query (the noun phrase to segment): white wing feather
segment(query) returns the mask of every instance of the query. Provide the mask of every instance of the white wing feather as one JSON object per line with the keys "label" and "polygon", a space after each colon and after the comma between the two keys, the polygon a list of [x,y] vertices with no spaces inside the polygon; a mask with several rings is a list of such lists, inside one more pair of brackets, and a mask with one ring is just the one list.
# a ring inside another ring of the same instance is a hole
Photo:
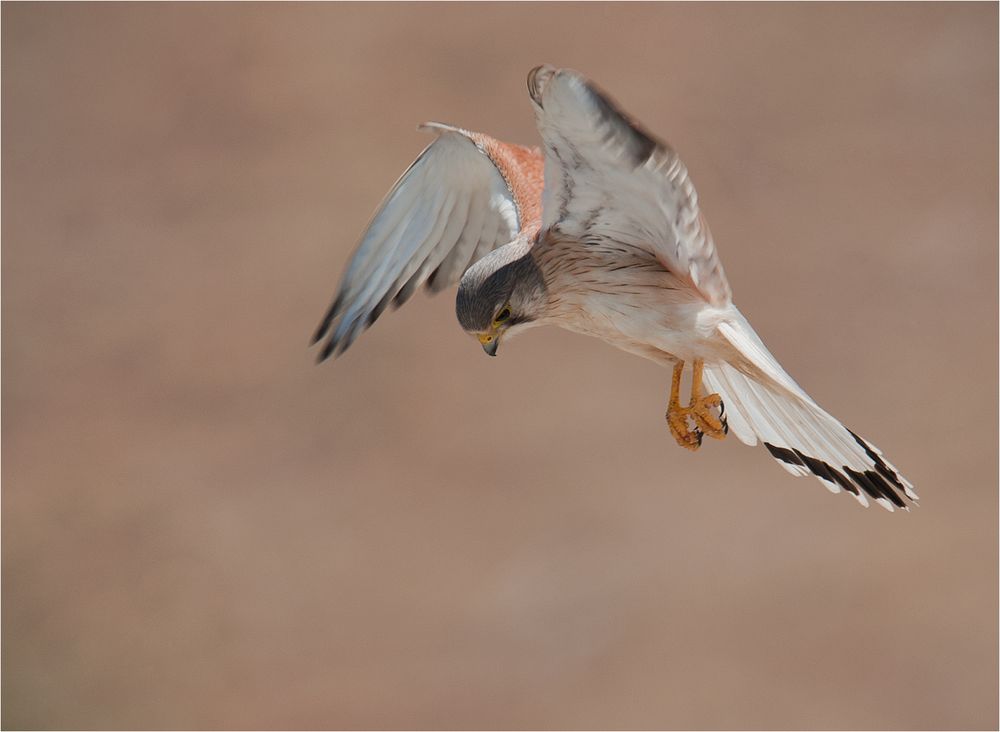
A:
{"label": "white wing feather", "polygon": [[719,332],[739,355],[730,362],[706,362],[704,375],[706,388],[721,395],[731,431],[743,442],[749,445],[762,441],[775,459],[793,475],[813,475],[832,492],[848,491],[866,507],[870,498],[889,510],[907,507],[900,494],[913,501],[919,500],[912,484],[890,463],[884,459],[879,449],[849,430],[812,400],[778,363],[743,316],[736,311],[731,321],[719,325]]}
{"label": "white wing feather", "polygon": [[707,389],[722,395],[730,430],[749,446],[761,441],[787,471],[798,476],[813,474],[832,492],[848,491],[866,506],[869,498],[890,510],[907,507],[902,497],[917,500],[911,484],[869,443],[852,433],[816,404],[781,367],[731,301],[731,292],[709,231],[699,209],[697,193],[677,153],[641,129],[583,76],[573,71],[542,66],[532,71],[527,82],[535,107],[537,124],[545,144],[545,184],[543,198],[542,234],[583,245],[615,243],[643,251],[693,287],[722,317],[717,327],[719,345],[730,360],[705,358],[704,379]]}
{"label": "white wing feather", "polygon": [[731,293],[709,230],[699,210],[697,193],[681,160],[669,146],[654,139],[626,117],[608,98],[578,72],[542,66],[529,74],[529,90],[535,105],[537,125],[545,144],[545,188],[543,198],[543,229],[586,243],[600,237],[649,252],[665,267],[688,282],[712,305],[723,307],[731,302]]}
{"label": "white wing feather", "polygon": [[520,227],[518,209],[509,186],[496,166],[465,131],[438,124],[428,124],[439,136],[423,151],[392,188],[373,217],[347,267],[335,299],[312,341],[328,338],[321,351],[320,360],[347,349],[360,333],[374,322],[390,303],[401,304],[427,281],[435,292],[456,281],[472,262],[493,249],[515,239]]}

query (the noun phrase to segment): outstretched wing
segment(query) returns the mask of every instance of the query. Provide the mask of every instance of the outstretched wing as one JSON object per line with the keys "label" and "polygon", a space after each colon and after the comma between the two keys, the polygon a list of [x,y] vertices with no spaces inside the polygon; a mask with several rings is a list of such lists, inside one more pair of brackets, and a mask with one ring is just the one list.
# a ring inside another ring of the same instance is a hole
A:
{"label": "outstretched wing", "polygon": [[456,282],[467,268],[488,252],[515,239],[521,231],[532,236],[539,226],[543,159],[539,151],[502,143],[487,136],[432,122],[421,127],[436,132],[439,136],[422,152],[395,184],[373,217],[347,267],[334,300],[314,336],[312,343],[327,338],[320,352],[319,361],[346,350],[360,334],[378,318],[390,303],[398,308],[425,282],[434,293]]}
{"label": "outstretched wing", "polygon": [[737,311],[733,317],[719,326],[719,334],[733,347],[735,356],[732,360],[705,364],[705,383],[709,390],[722,395],[730,429],[744,444],[753,445],[761,441],[776,460],[792,475],[814,475],[832,492],[847,491],[866,507],[870,498],[892,512],[895,507],[907,509],[905,498],[913,502],[919,500],[913,486],[882,454],[878,448],[848,429],[811,399],[808,395],[779,364],[744,317]]}
{"label": "outstretched wing", "polygon": [[731,301],[731,292],[706,223],[699,210],[697,192],[676,152],[638,127],[587,79],[575,71],[542,66],[529,73],[528,87],[535,106],[537,124],[545,145],[545,186],[543,196],[543,229],[584,243],[603,238],[650,252],[666,268],[689,283],[710,303],[721,307]]}

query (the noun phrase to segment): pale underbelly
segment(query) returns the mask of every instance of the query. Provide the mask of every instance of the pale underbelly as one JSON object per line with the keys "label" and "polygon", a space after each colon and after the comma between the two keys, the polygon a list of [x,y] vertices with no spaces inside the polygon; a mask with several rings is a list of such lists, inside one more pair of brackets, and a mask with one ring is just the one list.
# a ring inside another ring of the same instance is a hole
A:
{"label": "pale underbelly", "polygon": [[585,305],[554,319],[553,323],[571,331],[598,338],[624,351],[668,365],[673,365],[677,360],[688,361],[700,359],[710,362],[728,360],[732,355],[732,347],[718,334],[718,323],[727,319],[728,309],[717,309],[701,301],[684,303],[632,303],[625,305],[615,302],[604,302],[591,298]]}
{"label": "pale underbelly", "polygon": [[592,259],[564,277],[556,277],[550,284],[551,301],[547,321],[572,331],[598,338],[618,348],[667,365],[697,359],[708,361],[727,360],[733,355],[731,347],[718,331],[720,322],[739,316],[734,306],[716,307],[710,304],[688,283],[680,279],[644,254],[630,259],[621,251],[606,253],[597,248],[586,250]]}

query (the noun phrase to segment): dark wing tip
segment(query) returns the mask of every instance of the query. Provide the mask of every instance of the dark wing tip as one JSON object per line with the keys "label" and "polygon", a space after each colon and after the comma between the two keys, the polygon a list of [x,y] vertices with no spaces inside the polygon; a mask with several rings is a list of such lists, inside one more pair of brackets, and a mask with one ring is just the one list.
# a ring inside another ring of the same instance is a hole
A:
{"label": "dark wing tip", "polygon": [[340,337],[336,335],[332,335],[323,345],[319,352],[316,362],[319,364],[331,358],[335,359],[344,353],[354,340],[354,338]]}
{"label": "dark wing tip", "polygon": [[804,466],[802,460],[791,450],[787,448],[778,447],[767,442],[762,443],[775,459],[790,464]]}
{"label": "dark wing tip", "polygon": [[[360,334],[366,330],[377,318],[381,311],[367,314],[360,314],[347,320],[341,320],[321,348],[316,363],[321,363],[331,357],[339,357],[353,344]],[[383,310],[389,299],[384,299],[380,306]]]}
{"label": "dark wing tip", "polygon": [[612,130],[622,146],[628,160],[637,167],[643,165],[659,149],[668,147],[648,132],[617,105],[611,96],[582,74],[570,69],[555,69],[550,66],[538,66],[529,73],[528,82],[529,92],[537,105],[543,107],[542,100],[547,87],[554,78],[580,104],[587,108],[605,125]]}
{"label": "dark wing tip", "polygon": [[623,144],[628,157],[635,166],[642,166],[659,147],[667,147],[644,129],[613,100],[611,96],[585,77],[572,71],[571,80],[588,100],[601,120],[617,133]]}
{"label": "dark wing tip", "polygon": [[777,446],[767,442],[762,443],[775,459],[787,463],[806,467],[812,474],[830,483],[835,484],[855,495],[859,495],[859,489],[876,501],[886,501],[893,506],[904,509],[909,508],[897,491],[901,491],[909,497],[902,483],[886,474],[896,475],[887,467],[879,467],[880,459],[874,451],[855,435],[855,439],[866,448],[869,456],[875,462],[876,470],[859,471],[846,466],[839,469],[824,461],[807,455],[801,451]]}
{"label": "dark wing tip", "polygon": [[869,444],[853,431],[848,429],[849,433],[862,448],[874,464],[878,474],[895,489],[901,491],[911,500],[915,501],[919,498],[912,489],[912,487],[908,487],[900,476]]}
{"label": "dark wing tip", "polygon": [[322,347],[317,357],[317,364],[320,364],[327,360],[331,356],[336,345],[336,341],[331,337]]}
{"label": "dark wing tip", "polygon": [[314,345],[322,339],[329,330],[341,307],[343,299],[343,293],[339,293],[326,312],[320,324],[314,333],[310,342],[310,346]]}
{"label": "dark wing tip", "polygon": [[350,323],[341,320],[335,329],[333,325],[342,309],[344,295],[340,294],[328,310],[319,326],[313,335],[309,346],[314,346],[324,338],[328,338],[320,350],[317,357],[317,363],[321,363],[331,357],[339,356],[352,344],[358,335],[375,321],[385,305],[380,302],[377,310],[359,322],[359,318],[353,318]]}

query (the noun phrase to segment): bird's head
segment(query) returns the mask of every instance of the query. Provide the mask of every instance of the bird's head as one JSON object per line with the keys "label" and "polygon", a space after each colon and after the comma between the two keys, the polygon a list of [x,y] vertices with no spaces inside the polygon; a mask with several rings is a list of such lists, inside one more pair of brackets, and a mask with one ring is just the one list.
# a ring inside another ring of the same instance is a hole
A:
{"label": "bird's head", "polygon": [[511,337],[518,332],[538,324],[545,312],[547,301],[546,288],[540,270],[532,258],[526,242],[515,241],[491,252],[472,266],[461,279],[456,300],[456,314],[461,325],[465,331],[476,337],[488,355],[495,356],[501,339]]}

